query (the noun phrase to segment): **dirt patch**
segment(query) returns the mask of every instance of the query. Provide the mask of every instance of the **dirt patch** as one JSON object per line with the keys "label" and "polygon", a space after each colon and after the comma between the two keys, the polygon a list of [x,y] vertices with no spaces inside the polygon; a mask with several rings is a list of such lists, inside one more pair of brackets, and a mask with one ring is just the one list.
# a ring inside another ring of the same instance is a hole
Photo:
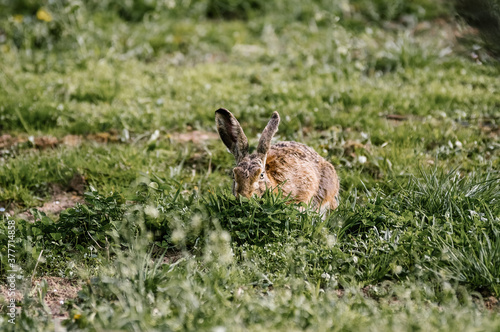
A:
{"label": "dirt patch", "polygon": [[182,252],[178,251],[173,251],[165,254],[162,261],[163,264],[172,264],[184,257],[184,254]]}
{"label": "dirt patch", "polygon": [[213,132],[202,131],[194,130],[196,131],[192,131],[184,133],[172,133],[167,136],[173,140],[173,141],[185,143],[186,142],[191,142],[197,144],[199,144],[208,140],[216,140],[219,138],[218,134]]}
{"label": "dirt patch", "polygon": [[386,116],[385,114],[385,118],[389,120],[398,121],[404,121],[408,120],[409,117],[406,115],[391,114],[387,114]]}
{"label": "dirt patch", "polygon": [[[66,188],[58,184],[52,184],[50,189],[51,193],[51,199],[40,206],[34,208],[48,215],[58,215],[63,211],[74,206],[78,203],[83,203],[84,201],[82,196],[85,190],[86,184],[85,177],[76,172]],[[19,214],[21,218],[31,221],[34,221],[34,217],[29,210]],[[10,211],[9,214],[14,214],[14,211]]]}
{"label": "dirt patch", "polygon": [[479,129],[480,127],[481,131],[488,135],[490,138],[494,139],[498,138],[499,135],[500,137],[500,127],[497,123],[498,119],[486,119],[479,124]]}
{"label": "dirt patch", "polygon": [[419,116],[408,114],[404,115],[400,114],[385,114],[379,113],[379,116],[385,118],[389,124],[395,127],[399,126],[408,121],[420,122],[424,121],[424,118]]}
{"label": "dirt patch", "polygon": [[82,174],[76,173],[75,173],[69,183],[69,188],[67,189],[75,192],[80,195],[81,195],[85,192],[86,184],[86,179]]}
{"label": "dirt patch", "polygon": [[[73,207],[78,203],[83,203],[84,201],[83,197],[79,196],[73,192],[74,193],[66,192],[62,192],[51,197],[50,201],[45,203],[41,206],[34,208],[48,215],[59,215],[63,211],[69,208]],[[30,211],[24,211],[26,212],[19,213],[18,216],[29,221],[34,221],[34,217]],[[11,210],[10,215],[15,214]]]}
{"label": "dirt patch", "polygon": [[[44,281],[47,286],[47,292],[43,302],[49,307],[53,317],[56,318],[64,319],[68,317],[67,313],[63,311],[62,307],[66,301],[71,300],[76,298],[78,293],[81,289],[81,287],[77,281],[58,277],[44,277],[33,280],[29,294],[31,298],[36,298],[44,285]],[[8,288],[4,285],[0,285],[0,296],[4,298],[8,298]],[[23,299],[22,291],[18,289],[15,295],[16,302],[21,302]]]}
{"label": "dirt patch", "polygon": [[494,311],[498,311],[500,308],[500,304],[499,299],[493,296],[490,296],[484,299],[484,301],[485,307],[489,310]]}
{"label": "dirt patch", "polygon": [[29,140],[34,146],[36,148],[40,149],[53,148],[59,144],[59,140],[55,137],[51,136],[40,136],[38,137],[30,137]]}
{"label": "dirt patch", "polygon": [[[115,129],[111,131],[91,134],[85,136],[79,135],[67,135],[60,139],[53,136],[16,136],[14,137],[8,134],[0,135],[0,155],[9,153],[9,150],[14,150],[24,148],[32,148],[42,150],[50,148],[54,148],[60,145],[72,147],[78,147],[85,141],[91,141],[104,144],[109,143],[117,143],[123,140]],[[183,133],[171,133],[165,136],[173,141],[182,143],[191,142],[198,144],[202,143],[208,140],[215,140],[219,138],[217,133],[205,131],[194,130]],[[189,126],[188,130],[192,129]]]}
{"label": "dirt patch", "polygon": [[169,249],[166,253],[164,248],[155,245],[152,249],[152,255],[151,262],[155,262],[158,258],[162,260],[162,264],[172,264],[185,257],[185,255],[182,251]]}
{"label": "dirt patch", "polygon": [[47,293],[44,300],[46,305],[50,308],[53,317],[57,317],[65,320],[68,316],[67,312],[63,312],[62,307],[66,301],[71,300],[76,298],[81,287],[76,280],[70,280],[58,277],[44,277],[40,279],[33,281],[32,290],[32,294],[37,294],[45,281],[47,284]]}
{"label": "dirt patch", "polygon": [[53,196],[52,201],[46,203],[42,206],[37,209],[47,214],[57,215],[64,210],[74,207],[78,203],[83,203],[83,198],[79,196],[69,193],[63,193]]}
{"label": "dirt patch", "polygon": [[15,140],[12,136],[8,134],[5,134],[0,136],[0,149],[7,149],[14,144]]}
{"label": "dirt patch", "polygon": [[116,142],[120,141],[118,135],[114,132],[103,132],[105,133],[90,134],[85,137],[78,135],[67,135],[60,139],[53,136],[18,136],[14,137],[8,134],[0,136],[0,149],[5,151],[0,151],[0,153],[6,154],[10,150],[22,148],[32,148],[42,150],[50,148],[54,148],[60,145],[75,147],[79,146],[84,140],[95,141],[101,143]]}
{"label": "dirt patch", "polygon": [[62,144],[72,147],[76,147],[80,145],[81,145],[82,141],[83,141],[83,137],[79,135],[65,135],[62,140]]}
{"label": "dirt patch", "polygon": [[94,134],[87,135],[86,139],[89,140],[101,143],[115,142],[119,142],[121,140],[120,139],[116,131],[112,131],[108,132],[105,132]]}

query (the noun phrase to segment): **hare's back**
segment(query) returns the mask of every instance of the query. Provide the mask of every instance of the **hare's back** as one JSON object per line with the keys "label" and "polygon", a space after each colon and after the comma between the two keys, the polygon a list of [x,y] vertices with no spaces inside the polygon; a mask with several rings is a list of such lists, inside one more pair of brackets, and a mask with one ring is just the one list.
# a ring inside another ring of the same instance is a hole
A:
{"label": "hare's back", "polygon": [[271,146],[266,159],[266,171],[270,177],[278,183],[287,181],[286,185],[303,186],[303,188],[294,188],[300,191],[307,187],[307,191],[315,190],[321,177],[321,169],[326,161],[317,153],[311,148],[301,143],[289,141],[280,142]]}
{"label": "hare's back", "polygon": [[283,188],[284,193],[289,193],[296,198],[297,201],[308,202],[312,200],[315,205],[321,206],[322,210],[329,209],[334,209],[338,206],[336,198],[339,190],[339,180],[333,165],[328,162],[315,151],[311,148],[303,144],[295,142],[281,142],[271,146],[267,156],[266,165],[266,171],[271,180],[273,185],[284,183]]}
{"label": "hare's back", "polygon": [[283,141],[275,144],[271,146],[268,155],[268,160],[271,155],[275,158],[284,162],[284,163],[297,162],[302,163],[311,164],[319,163],[324,160],[316,151],[304,144],[292,141]]}

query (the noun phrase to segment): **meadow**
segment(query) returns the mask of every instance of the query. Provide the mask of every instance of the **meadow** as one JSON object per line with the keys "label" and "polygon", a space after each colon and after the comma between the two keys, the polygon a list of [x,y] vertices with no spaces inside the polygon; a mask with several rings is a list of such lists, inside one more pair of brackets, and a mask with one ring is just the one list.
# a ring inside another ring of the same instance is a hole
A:
{"label": "meadow", "polygon": [[[0,0],[0,285],[0,329],[6,331],[322,331],[488,331],[500,330],[500,98],[499,63],[478,32],[456,16],[453,5],[446,1],[378,1],[354,0],[325,1],[201,0],[65,1]],[[216,134],[214,111],[225,106],[239,119],[253,149],[273,110],[280,112],[281,122],[275,141],[292,140],[308,144],[335,166],[341,180],[340,206],[324,220],[312,208],[292,203],[288,197],[267,193],[261,198],[235,198],[231,192],[233,158]],[[16,324],[9,323],[9,289],[11,270],[15,270]],[[15,249],[15,262],[9,261],[8,243]]]}

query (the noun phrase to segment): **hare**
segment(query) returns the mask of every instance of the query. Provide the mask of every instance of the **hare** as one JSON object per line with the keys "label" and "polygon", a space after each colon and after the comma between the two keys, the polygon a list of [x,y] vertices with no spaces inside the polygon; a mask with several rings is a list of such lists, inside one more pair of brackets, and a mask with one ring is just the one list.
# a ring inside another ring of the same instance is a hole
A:
{"label": "hare", "polygon": [[233,194],[237,197],[241,195],[248,198],[254,195],[261,196],[268,187],[276,191],[280,187],[285,195],[289,194],[297,202],[310,203],[324,215],[327,211],[336,209],[338,205],[339,179],[333,166],[311,148],[303,144],[291,141],[280,142],[271,146],[271,140],[277,131],[280,120],[278,112],[274,112],[270,120],[261,135],[256,151],[250,155],[248,149],[248,141],[237,119],[227,109],[221,108],[215,112],[216,125],[220,138],[235,158],[237,166],[233,170],[234,179],[233,184]]}

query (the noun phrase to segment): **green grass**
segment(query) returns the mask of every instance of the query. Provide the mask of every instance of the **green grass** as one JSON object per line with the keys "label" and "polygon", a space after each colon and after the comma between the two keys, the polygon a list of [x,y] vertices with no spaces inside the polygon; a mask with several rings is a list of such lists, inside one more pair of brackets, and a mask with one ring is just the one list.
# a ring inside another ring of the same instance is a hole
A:
{"label": "green grass", "polygon": [[[185,331],[281,331],[494,330],[500,328],[499,307],[491,304],[500,296],[500,166],[498,64],[482,53],[481,64],[468,57],[472,50],[454,40],[453,12],[445,2],[415,1],[274,2],[252,1],[134,1],[123,4],[114,1],[62,2],[0,1],[0,65],[0,133],[14,137],[17,143],[0,149],[0,207],[11,213],[0,225],[0,276],[4,285],[8,269],[8,220],[16,220],[16,258],[23,280],[18,280],[18,291],[24,295],[15,328],[7,322],[5,301],[0,304],[0,324],[7,330],[43,331],[54,327],[53,314],[44,301],[50,298],[46,283],[33,294],[30,280],[52,275],[76,281],[83,288],[76,298],[66,300],[61,310],[68,315],[63,324],[68,330]],[[239,118],[253,149],[272,111],[278,111],[282,117],[277,140],[296,140],[310,145],[335,166],[341,180],[341,206],[324,220],[308,207],[293,204],[285,197],[268,193],[259,199],[237,199],[230,193],[233,158],[219,140],[205,139],[195,143],[179,141],[178,133],[215,132],[214,110],[225,106]],[[86,185],[85,202],[56,215],[40,213],[35,208],[53,200],[54,188],[69,189],[74,175],[84,176]],[[52,135],[60,141],[55,147],[37,147],[34,138]],[[81,135],[82,144],[66,145],[61,143],[67,135]],[[22,213],[30,208],[36,220],[28,221]],[[50,14],[51,20],[38,19],[39,9]]]}

